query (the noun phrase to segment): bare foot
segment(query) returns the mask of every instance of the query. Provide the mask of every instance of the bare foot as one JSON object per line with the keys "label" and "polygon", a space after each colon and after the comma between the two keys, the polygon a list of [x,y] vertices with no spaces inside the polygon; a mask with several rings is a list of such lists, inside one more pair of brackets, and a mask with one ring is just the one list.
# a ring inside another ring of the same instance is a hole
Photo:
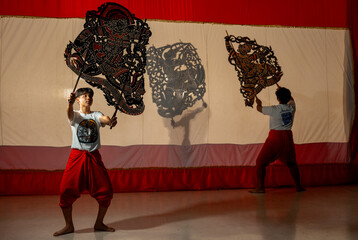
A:
{"label": "bare foot", "polygon": [[74,228],[72,224],[72,227],[71,225],[67,226],[67,224],[64,228],[54,233],[53,236],[58,236],[66,234],[72,233],[74,232]]}
{"label": "bare foot", "polygon": [[251,189],[253,190],[249,190],[249,193],[265,193],[265,189]]}
{"label": "bare foot", "polygon": [[107,226],[108,225],[106,225],[102,223],[96,223],[94,227],[94,230],[97,231],[104,231],[111,232],[115,232],[115,229]]}

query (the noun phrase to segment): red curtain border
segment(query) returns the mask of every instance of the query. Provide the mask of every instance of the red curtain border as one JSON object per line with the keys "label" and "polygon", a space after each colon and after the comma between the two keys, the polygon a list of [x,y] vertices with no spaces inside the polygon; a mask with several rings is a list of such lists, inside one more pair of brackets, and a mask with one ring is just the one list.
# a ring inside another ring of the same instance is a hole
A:
{"label": "red curtain border", "polygon": [[305,0],[296,1],[278,0],[269,1],[263,0],[250,1],[242,0],[227,0],[224,4],[218,1],[196,0],[183,0],[179,1],[173,0],[113,0],[109,1],[101,0],[60,0],[56,1],[40,0],[2,0],[0,3],[0,15],[21,16],[31,16],[61,18],[84,18],[88,10],[97,10],[99,6],[106,2],[115,2],[120,4],[140,18],[145,19],[155,19],[200,22],[211,22],[246,25],[271,25],[294,26],[319,27],[347,27],[347,10],[349,7],[350,0],[346,2],[339,0],[321,0],[317,1]]}
{"label": "red curtain border", "polygon": [[[255,167],[210,167],[208,168],[168,168],[146,169],[117,169],[108,171],[113,185],[114,192],[162,191],[197,190],[231,189],[244,188],[250,188],[254,187],[256,172]],[[61,178],[64,171],[44,171],[0,170],[0,195],[49,195],[58,194]],[[301,182],[305,186],[317,186],[347,184],[352,183],[357,177],[349,164],[321,164],[319,165],[300,165]],[[267,168],[266,185],[268,187],[294,186],[294,183],[286,166],[276,165],[272,165]]]}

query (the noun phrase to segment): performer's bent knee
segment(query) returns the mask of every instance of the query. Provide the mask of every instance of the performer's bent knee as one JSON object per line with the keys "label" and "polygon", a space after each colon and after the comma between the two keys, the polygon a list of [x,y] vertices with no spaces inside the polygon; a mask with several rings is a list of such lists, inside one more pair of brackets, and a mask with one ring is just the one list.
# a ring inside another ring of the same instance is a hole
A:
{"label": "performer's bent knee", "polygon": [[96,199],[98,203],[101,207],[107,208],[109,207],[111,203],[112,197],[108,198],[106,198],[100,199],[98,198]]}
{"label": "performer's bent knee", "polygon": [[72,206],[72,205],[79,197],[79,195],[73,194],[67,194],[69,193],[65,191],[65,192],[60,194],[60,202],[59,204],[61,208],[67,208],[71,206]]}
{"label": "performer's bent knee", "polygon": [[71,207],[75,200],[63,200],[61,197],[60,201],[59,206],[63,209],[70,207]]}

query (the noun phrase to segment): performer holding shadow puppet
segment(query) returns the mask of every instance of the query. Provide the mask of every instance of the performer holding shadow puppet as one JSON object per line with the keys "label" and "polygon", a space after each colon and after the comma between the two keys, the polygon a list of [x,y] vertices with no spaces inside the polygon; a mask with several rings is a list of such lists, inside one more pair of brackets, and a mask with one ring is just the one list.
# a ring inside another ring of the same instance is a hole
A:
{"label": "performer holding shadow puppet", "polygon": [[257,110],[265,115],[270,115],[270,132],[256,160],[257,182],[256,188],[248,192],[253,193],[265,193],[265,187],[264,183],[266,172],[266,167],[271,163],[278,159],[278,160],[287,165],[294,180],[296,185],[296,191],[298,192],[305,191],[305,189],[301,184],[299,171],[296,160],[295,146],[291,129],[293,124],[296,108],[294,100],[289,89],[281,87],[277,84],[278,88],[276,94],[279,104],[274,106],[263,106],[261,101],[256,95]]}
{"label": "performer holding shadow puppet", "polygon": [[[94,227],[94,231],[104,231],[115,232],[113,228],[106,226],[103,222],[104,217],[110,204],[113,194],[112,186],[106,169],[102,161],[101,156],[98,150],[101,146],[100,139],[100,133],[99,128],[107,125],[113,127],[117,124],[117,117],[110,118],[97,111],[91,111],[91,106],[93,102],[93,90],[90,88],[79,88],[76,92],[71,93],[68,99],[67,114],[72,131],[72,149],[60,185],[60,206],[62,210],[66,224],[64,228],[52,234],[56,236],[74,232],[74,227],[72,217],[72,205],[82,192],[86,190],[93,197],[97,200],[99,207],[97,218]],[[79,103],[80,111],[73,111],[73,105],[76,100]]]}

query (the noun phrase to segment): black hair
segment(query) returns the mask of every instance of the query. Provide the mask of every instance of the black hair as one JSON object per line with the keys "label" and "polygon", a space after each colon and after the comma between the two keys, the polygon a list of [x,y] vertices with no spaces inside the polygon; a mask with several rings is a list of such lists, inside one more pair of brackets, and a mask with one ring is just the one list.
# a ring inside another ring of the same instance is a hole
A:
{"label": "black hair", "polygon": [[287,104],[291,98],[291,93],[289,89],[282,87],[283,88],[279,88],[276,92],[276,95],[281,104]]}
{"label": "black hair", "polygon": [[87,94],[85,93],[89,93],[92,98],[94,94],[94,93],[92,89],[90,88],[81,88],[77,89],[75,94],[76,98],[81,96],[82,95]]}

